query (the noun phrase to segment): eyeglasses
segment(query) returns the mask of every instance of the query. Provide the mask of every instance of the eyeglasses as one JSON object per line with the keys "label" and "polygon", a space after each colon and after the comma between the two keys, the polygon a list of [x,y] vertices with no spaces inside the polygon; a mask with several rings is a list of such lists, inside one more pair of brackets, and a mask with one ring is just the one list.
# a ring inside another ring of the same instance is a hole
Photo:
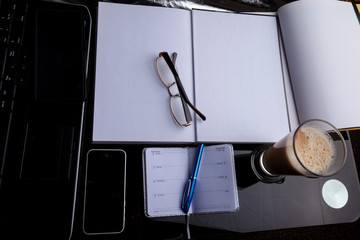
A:
{"label": "eyeglasses", "polygon": [[205,121],[206,117],[192,104],[188,98],[184,88],[181,82],[178,74],[175,68],[175,64],[177,56],[177,53],[173,53],[173,60],[171,60],[169,54],[166,52],[160,52],[158,57],[156,59],[156,65],[157,73],[159,77],[162,82],[168,89],[170,96],[169,104],[172,115],[177,124],[181,126],[190,126],[192,119],[189,108],[189,105],[194,111],[201,119]]}

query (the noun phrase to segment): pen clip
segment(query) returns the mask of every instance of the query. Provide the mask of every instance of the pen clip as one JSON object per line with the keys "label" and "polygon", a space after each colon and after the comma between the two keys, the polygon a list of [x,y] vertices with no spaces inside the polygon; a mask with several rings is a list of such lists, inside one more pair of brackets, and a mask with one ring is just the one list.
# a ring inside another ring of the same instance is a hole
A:
{"label": "pen clip", "polygon": [[194,165],[191,173],[191,177],[193,178],[197,178],[198,173],[200,165],[200,159],[201,161],[204,145],[205,144],[201,144],[199,145],[198,145],[196,150],[195,159]]}

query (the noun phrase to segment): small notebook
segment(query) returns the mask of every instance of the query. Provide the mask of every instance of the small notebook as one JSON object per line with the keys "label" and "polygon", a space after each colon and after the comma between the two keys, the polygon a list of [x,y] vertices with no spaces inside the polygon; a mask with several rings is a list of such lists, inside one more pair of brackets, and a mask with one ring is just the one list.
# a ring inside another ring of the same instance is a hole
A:
{"label": "small notebook", "polygon": [[[196,147],[180,147],[178,148],[145,148],[143,152],[143,160],[145,207],[145,214],[149,217],[155,217],[185,215],[181,208],[181,201],[185,185],[190,175],[192,169],[196,151]],[[227,212],[236,211],[239,207],[234,161],[233,145],[225,144],[219,145],[205,146],[202,157],[193,199],[189,210],[189,214],[200,213]]]}

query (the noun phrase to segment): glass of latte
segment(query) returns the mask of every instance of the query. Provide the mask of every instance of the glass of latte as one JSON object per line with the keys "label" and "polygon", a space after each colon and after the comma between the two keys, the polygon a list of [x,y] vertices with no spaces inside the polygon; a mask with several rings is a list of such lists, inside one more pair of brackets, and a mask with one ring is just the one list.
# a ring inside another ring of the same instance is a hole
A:
{"label": "glass of latte", "polygon": [[316,119],[304,122],[295,130],[291,132],[272,146],[263,146],[254,150],[252,157],[252,164],[253,170],[260,180],[264,182],[281,182],[286,175],[301,175],[309,177],[315,177],[330,176],[335,174],[341,170],[345,163],[347,158],[347,150],[345,142],[340,132],[331,124],[325,121]]}

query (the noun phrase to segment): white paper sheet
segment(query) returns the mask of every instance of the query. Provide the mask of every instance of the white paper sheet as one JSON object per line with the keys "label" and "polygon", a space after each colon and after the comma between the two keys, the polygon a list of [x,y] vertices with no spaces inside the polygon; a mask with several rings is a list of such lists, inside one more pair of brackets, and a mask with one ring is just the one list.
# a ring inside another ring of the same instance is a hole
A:
{"label": "white paper sheet", "polygon": [[182,82],[190,99],[193,100],[192,52],[191,25],[191,18],[190,11],[178,9],[133,5],[118,4],[99,2],[98,19],[98,27],[95,94],[93,136],[93,141],[158,142],[174,141],[179,142],[195,142],[194,127],[179,127],[172,118],[169,105],[169,94],[167,89],[161,82],[156,74],[155,67],[155,60],[160,51],[177,52],[178,56],[176,64]]}
{"label": "white paper sheet", "polygon": [[291,79],[300,122],[314,118],[319,118],[329,121],[339,128],[355,127],[360,126],[360,113],[357,109],[357,105],[360,101],[360,95],[358,91],[360,87],[359,62],[360,50],[360,26],[351,3],[331,0],[303,1],[288,4],[279,9],[280,26],[282,30],[286,54],[289,66]]}
{"label": "white paper sheet", "polygon": [[195,89],[196,104],[208,118],[207,122],[197,121],[197,140],[199,141],[268,142],[276,142],[289,132],[289,125],[284,90],[276,17],[272,16],[220,13],[201,11],[193,11],[193,21]]}

